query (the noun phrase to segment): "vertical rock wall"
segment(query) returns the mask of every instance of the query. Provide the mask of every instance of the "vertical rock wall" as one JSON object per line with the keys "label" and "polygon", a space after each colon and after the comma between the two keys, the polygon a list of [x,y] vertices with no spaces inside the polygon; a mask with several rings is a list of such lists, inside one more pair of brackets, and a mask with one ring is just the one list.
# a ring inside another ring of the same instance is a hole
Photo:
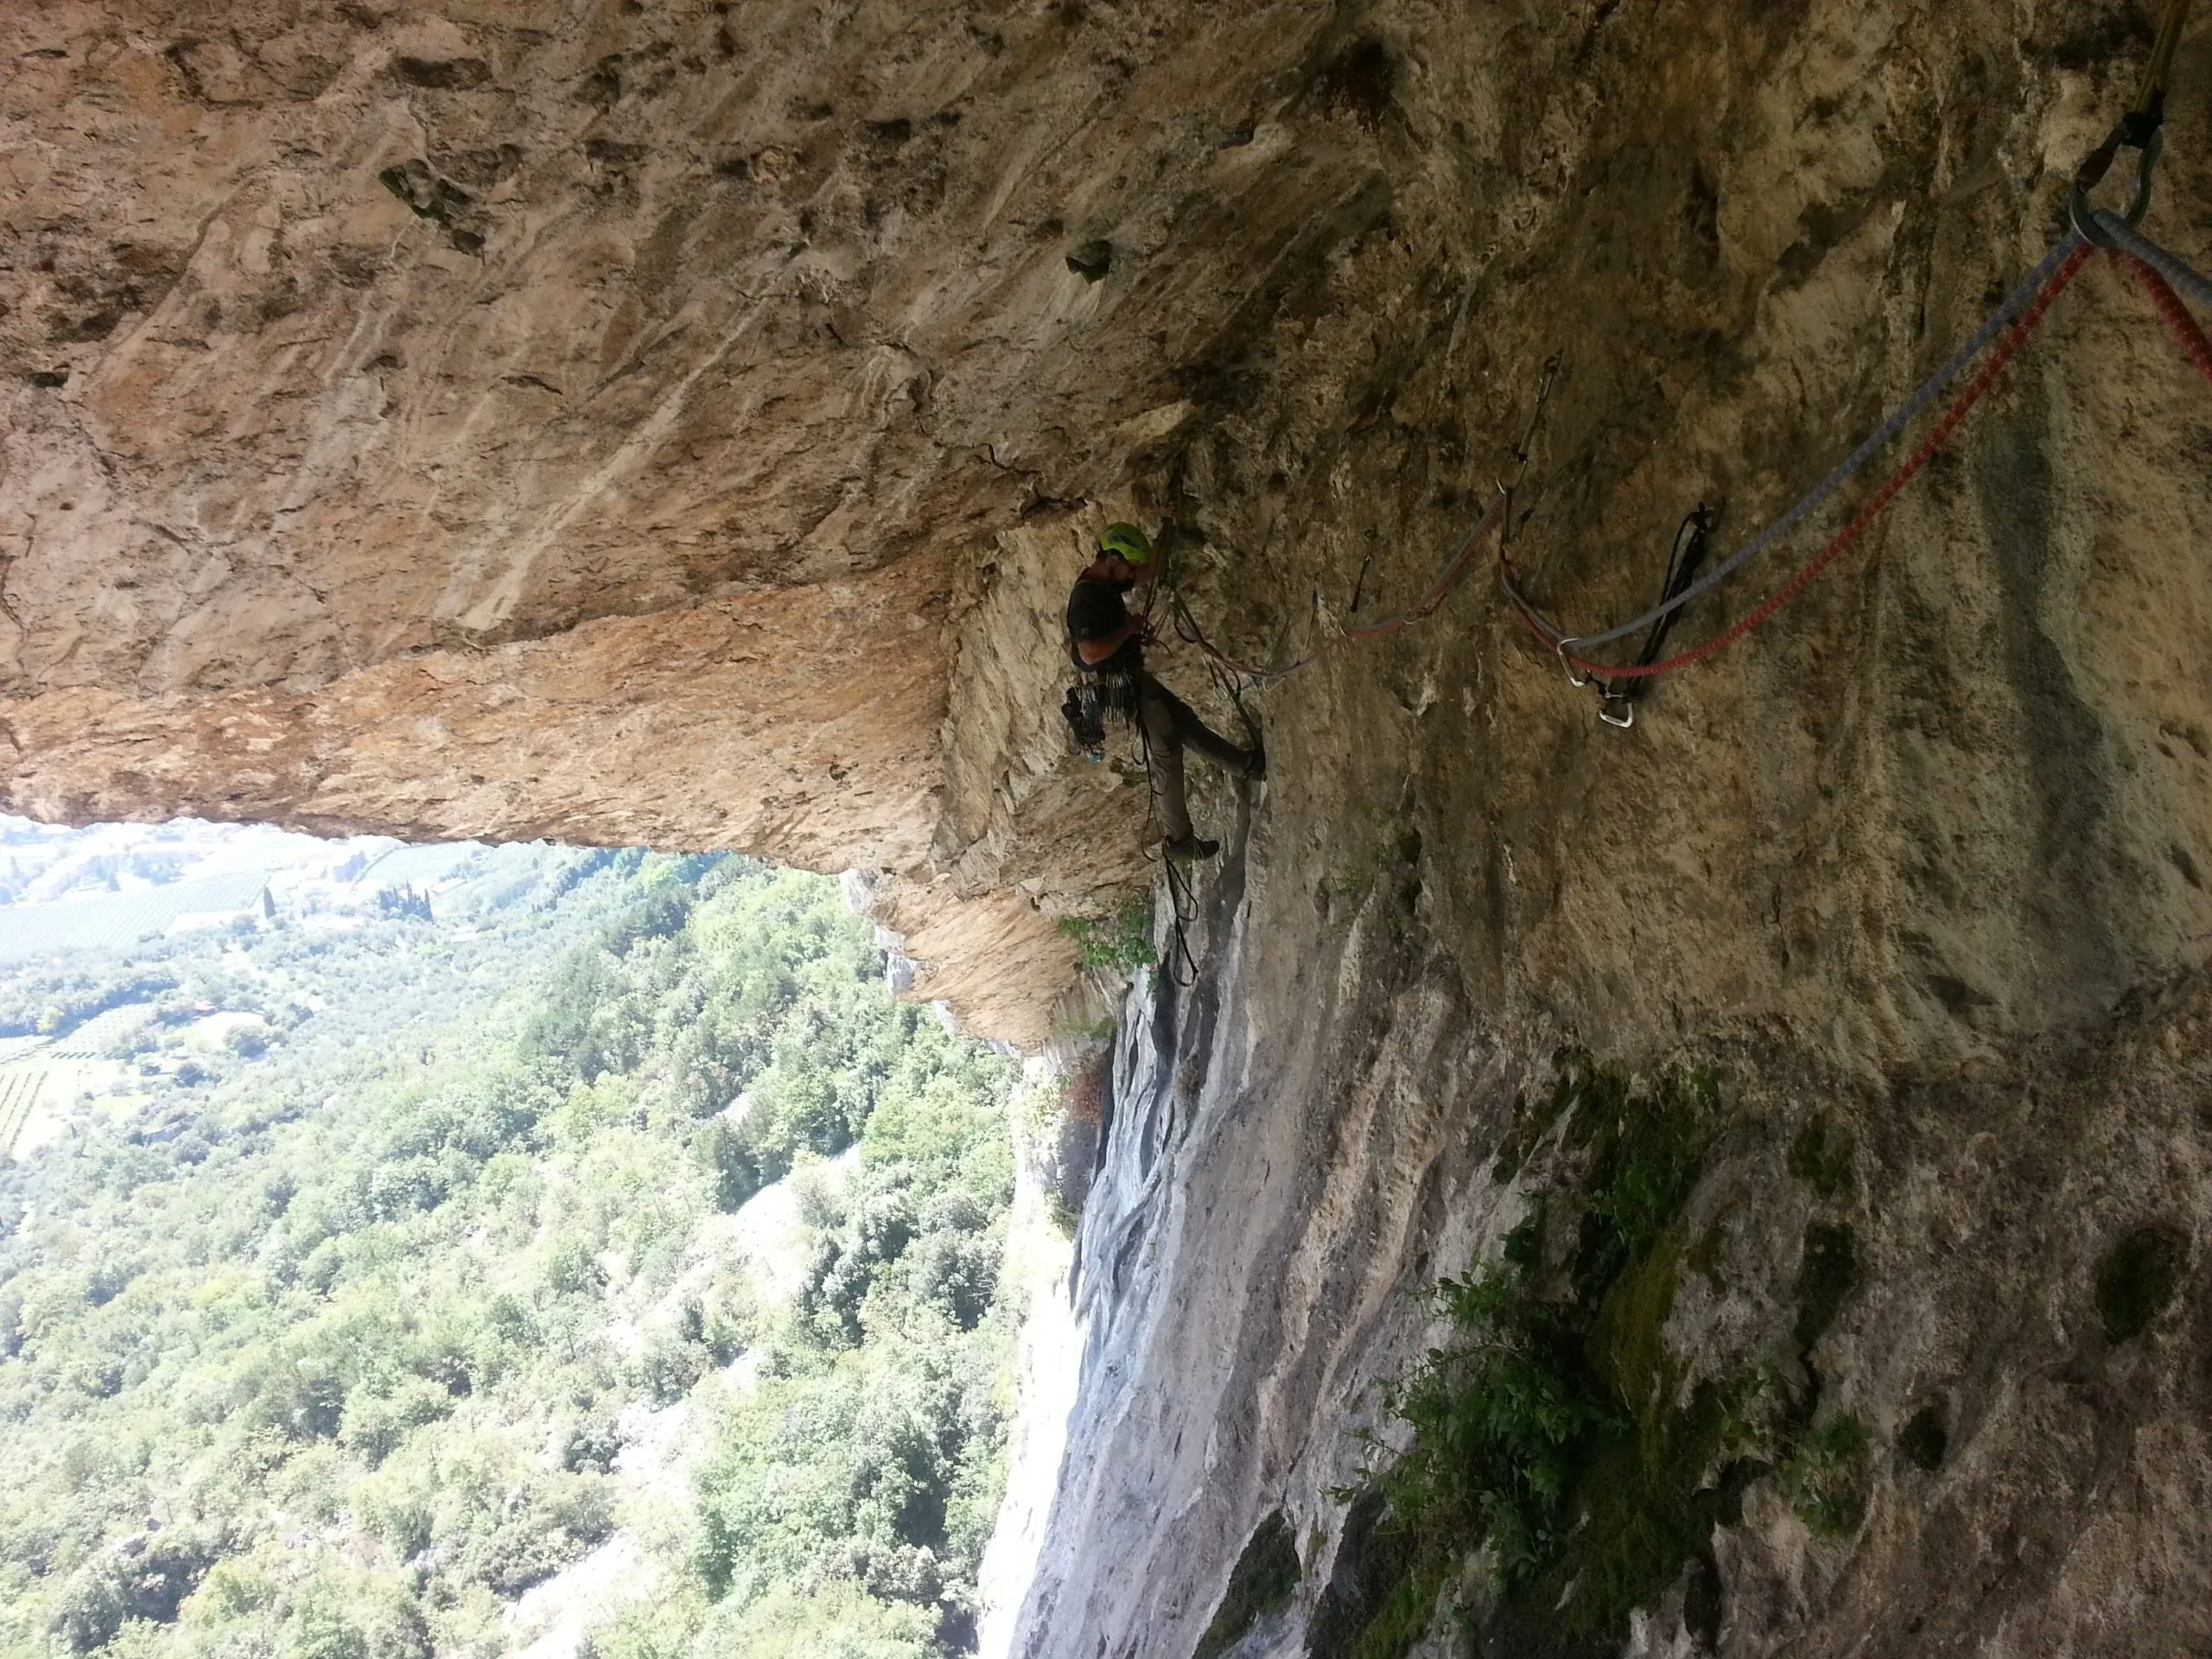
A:
{"label": "vertical rock wall", "polygon": [[[1488,1259],[1541,1193],[1570,1206],[1587,1173],[1568,1127],[1499,1160],[1570,1045],[1630,1073],[1710,1072],[1723,1125],[1676,1225],[1701,1262],[1667,1277],[1656,1338],[1671,1410],[1706,1382],[1768,1369],[1804,1413],[1866,1427],[1864,1509],[1834,1537],[1810,1528],[1781,1467],[1737,1472],[1726,1523],[1607,1645],[1577,1647],[1566,1618],[1496,1652],[2152,1654],[2206,1643],[2205,1183],[2206,656],[2205,393],[2122,271],[2089,267],[1978,421],[1825,582],[1745,646],[1663,685],[1620,733],[1472,587],[1433,626],[1334,656],[1262,694],[1272,775],[1256,796],[1211,804],[1235,849],[1196,895],[1197,983],[1156,986],[1131,1010],[1108,1155],[1079,1243],[1090,1359],[1058,1516],[1018,1653],[1185,1656],[1225,1607],[1233,1564],[1280,1510],[1304,1573],[1290,1602],[1243,1628],[1239,1654],[1338,1653],[1363,1545],[1343,1495],[1375,1460],[1353,1430],[1402,1444],[1376,1389],[1451,1334],[1414,1291]],[[1185,449],[1181,479],[1211,550],[1193,603],[1233,654],[1287,662],[1332,627],[1412,596],[1510,461],[1546,356],[1563,365],[1516,517],[1517,556],[1542,602],[1585,627],[1649,602],[1678,518],[1700,499],[1722,506],[1725,550],[1789,502],[1932,366],[2058,234],[2064,177],[2130,93],[2151,21],[2134,9],[1813,5],[1370,13],[1392,90],[1372,129],[1388,219],[1252,333],[1243,398]],[[2202,96],[2178,102],[2154,230],[2204,257],[2212,130]],[[2118,1335],[2099,1299],[2120,1247],[2148,1236],[2176,1253],[2178,1288],[2143,1330]],[[1808,537],[1693,615],[1678,643],[1741,611],[1817,543]],[[1840,1302],[1811,1319],[1820,1248],[1851,1239]],[[1452,1591],[1481,1630],[1503,1630],[1494,1583],[1478,1567]],[[1834,1135],[1840,1169],[1796,1154]]]}
{"label": "vertical rock wall", "polygon": [[[860,866],[920,977],[991,1033],[1041,1042],[1074,968],[1055,916],[1106,912],[1145,880],[1146,792],[1125,749],[1090,769],[1058,737],[1057,603],[1087,533],[1109,512],[1178,520],[1180,593],[1230,655],[1278,664],[1418,594],[1513,461],[1546,359],[1561,367],[1513,515],[1516,554],[1541,601],[1575,627],[1632,613],[1655,593],[1675,524],[1703,499],[1735,546],[1909,391],[2057,235],[2066,175],[2130,96],[2153,22],[2139,0],[1737,3],[961,3],[234,6],[87,0],[0,14],[0,802],[54,817],[198,812],[424,835],[555,834]],[[1346,1552],[1347,1428],[1436,1334],[1408,1291],[1491,1250],[1536,1192],[1586,1179],[1564,1129],[1503,1176],[1494,1157],[1568,1044],[1629,1073],[1709,1068],[1728,1124],[1688,1204],[1712,1271],[1676,1277],[1655,1349],[1675,1366],[1749,1364],[1791,1324],[1810,1227],[1854,1230],[1853,1287],[1783,1367],[1885,1447],[1856,1531],[1815,1536],[1770,1478],[1624,1638],[1656,1650],[2163,1652],[2204,1645],[2200,973],[2212,928],[2206,404],[2138,294],[2103,261],[2088,269],[1976,422],[1830,577],[1748,645],[1656,691],[1630,733],[1609,729],[1472,581],[1429,624],[1330,658],[1261,694],[1272,775],[1257,791],[1201,779],[1199,821],[1231,843],[1191,903],[1196,976],[1131,1024],[1081,1262],[1092,1363],[1020,1651],[1182,1659],[1266,1516],[1287,1516],[1304,1577],[1247,1643],[1295,1652]],[[2202,264],[2212,254],[2203,29],[2186,41],[2152,230]],[[2145,1227],[2178,1249],[2183,1293],[2143,1331],[2114,1338],[2094,1306],[2098,1263]],[[1844,1175],[1808,1185],[1789,1152],[1823,1113],[1853,1147]],[[1769,592],[1802,543],[1696,608],[1686,640]],[[1934,1471],[1897,1462],[1895,1433],[1939,1406],[1952,1449]],[[1163,639],[1155,666],[1225,724],[1194,651]]]}

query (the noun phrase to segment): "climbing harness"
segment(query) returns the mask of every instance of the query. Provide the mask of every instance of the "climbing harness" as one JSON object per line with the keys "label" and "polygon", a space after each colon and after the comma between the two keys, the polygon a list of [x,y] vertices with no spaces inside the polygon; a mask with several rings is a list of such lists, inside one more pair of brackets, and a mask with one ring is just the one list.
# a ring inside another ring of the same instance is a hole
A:
{"label": "climbing harness", "polygon": [[1092,765],[1103,762],[1107,734],[1104,722],[1105,704],[1096,685],[1085,679],[1067,687],[1061,710],[1073,744]]}
{"label": "climbing harness", "polygon": [[1093,764],[1103,763],[1107,736],[1107,715],[1117,713],[1134,719],[1138,712],[1138,687],[1135,674],[1124,670],[1090,668],[1077,671],[1065,693],[1061,710],[1072,744]]}

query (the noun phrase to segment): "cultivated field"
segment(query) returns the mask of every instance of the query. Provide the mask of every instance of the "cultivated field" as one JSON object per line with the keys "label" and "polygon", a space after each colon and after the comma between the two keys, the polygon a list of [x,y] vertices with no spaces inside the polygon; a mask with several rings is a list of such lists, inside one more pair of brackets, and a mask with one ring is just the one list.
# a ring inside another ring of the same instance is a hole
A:
{"label": "cultivated field", "polygon": [[264,873],[240,873],[177,882],[161,887],[7,907],[0,925],[0,963],[28,961],[67,949],[123,949],[162,935],[181,917],[239,911],[255,903],[269,882]]}
{"label": "cultivated field", "polygon": [[35,1063],[19,1062],[0,1066],[0,1159],[11,1155],[48,1080],[48,1068]]}

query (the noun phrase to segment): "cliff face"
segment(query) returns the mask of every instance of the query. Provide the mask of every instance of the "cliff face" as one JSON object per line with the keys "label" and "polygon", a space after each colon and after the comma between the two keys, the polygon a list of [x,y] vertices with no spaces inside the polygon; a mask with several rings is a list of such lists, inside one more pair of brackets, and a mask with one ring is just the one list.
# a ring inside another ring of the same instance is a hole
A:
{"label": "cliff face", "polygon": [[[1128,753],[1085,767],[1058,731],[1055,613],[1084,535],[1106,516],[1177,517],[1181,593],[1224,651],[1276,664],[1417,594],[1513,463],[1546,358],[1561,365],[1514,515],[1516,555],[1541,601],[1585,626],[1648,604],[1682,512],[1716,502],[1728,548],[1796,497],[1966,334],[2058,233],[2063,180],[2131,95],[2152,20],[2133,4],[1376,5],[600,8],[19,8],[0,22],[10,58],[0,711],[6,801],[52,817],[196,811],[329,826],[724,846],[874,871],[877,908],[972,1020],[1033,1041],[1073,972],[1054,914],[1100,912],[1143,881],[1144,787]],[[1017,1652],[1185,1656],[1280,1510],[1300,1576],[1238,1637],[1244,1654],[1332,1651],[1379,1578],[1356,1427],[1393,1429],[1375,1389],[1448,1334],[1412,1289],[1488,1259],[1540,1193],[1569,1218],[1604,1178],[1599,1076],[1711,1077],[1692,1167],[1650,1256],[1636,1376],[1648,1423],[1760,1377],[1765,1413],[1676,1484],[1726,1500],[1610,1643],[1652,1652],[2166,1653],[2207,1643],[2203,941],[2212,931],[2206,402],[2138,292],[2102,260],[2085,270],[1974,423],[1828,579],[1745,645],[1662,687],[1622,733],[1513,628],[1478,575],[1421,627],[1342,652],[1258,695],[1272,774],[1256,791],[1203,781],[1198,817],[1230,842],[1188,906],[1195,983],[1143,986],[1124,1026],[1103,1160],[1079,1241],[1090,1356],[1062,1491]],[[2212,248],[2203,29],[2186,43],[2152,230],[2201,263]],[[1808,1500],[1815,1430],[1850,1419],[1857,1508]],[[1754,603],[1811,544],[1802,539],[1692,613],[1683,641]],[[2107,1317],[2113,1262],[2177,1286],[2138,1329]],[[1500,1642],[1514,1609],[1478,1567],[1445,1586]],[[1567,1218],[1537,1240],[1541,1287],[1575,1255]],[[1197,699],[1204,664],[1170,645],[1157,665]]]}
{"label": "cliff face", "polygon": [[[1112,1133],[1079,1243],[1090,1352],[1058,1519],[1017,1652],[1048,1656],[1391,1652],[1483,1652],[2153,1654],[2202,1646],[2208,1630],[2203,980],[2206,773],[2204,393],[2118,270],[2089,268],[1992,407],[1827,582],[1719,664],[1667,681],[1622,733],[1471,592],[1443,625],[1336,654],[1262,695],[1273,774],[1192,916],[1197,982],[1141,986],[1118,1060]],[[1393,189],[1390,226],[1332,268],[1324,299],[1272,320],[1264,352],[1306,377],[1225,416],[1190,469],[1220,562],[1202,611],[1251,652],[1369,594],[1408,598],[1508,459],[1547,353],[1561,353],[1518,557],[1572,626],[1630,614],[1652,597],[1679,515],[1720,501],[1731,547],[1826,469],[2052,241],[2063,179],[2144,49],[2134,10],[1818,6],[1486,12],[1449,26],[1410,6],[1374,16],[1399,70],[1374,143]],[[1575,1475],[1565,1539],[1514,1585],[1491,1554],[1435,1562],[1354,1493],[1412,1437],[1377,1386],[1482,1335],[1413,1292],[1490,1262],[1521,1223],[1537,1301],[1590,1330],[1575,1358],[1603,1383],[1617,1438]],[[1681,1186],[1641,1256],[1583,1288],[1600,1195],[1688,1078],[1711,1080]],[[2203,252],[2209,129],[2196,99],[2175,128],[2158,224]],[[1257,1573],[1289,1539],[1296,1587],[1260,1597]]]}
{"label": "cliff face", "polygon": [[[1030,666],[1046,629],[990,592],[995,537],[1042,556],[1041,530],[1132,484],[1224,386],[1224,345],[1385,206],[1374,156],[1337,137],[1308,60],[1343,29],[1262,9],[1201,16],[1179,7],[690,5],[249,5],[118,3],[13,6],[1,21],[7,269],[0,274],[0,727],[10,735],[0,796],[20,810],[76,818],[186,812],[434,835],[527,834],[745,848],[813,866],[883,869],[883,904],[944,994],[986,1030],[1035,1041],[1071,965],[1039,908],[1135,885],[1139,813],[1084,808],[1090,779],[1046,783],[1047,818],[1084,821],[1084,846],[989,832],[997,806],[1033,801],[1055,673]],[[1323,143],[1254,142],[1251,120],[1301,99]],[[995,651],[1028,677],[995,708],[976,705]],[[1023,628],[1011,645],[959,627],[955,608]]]}

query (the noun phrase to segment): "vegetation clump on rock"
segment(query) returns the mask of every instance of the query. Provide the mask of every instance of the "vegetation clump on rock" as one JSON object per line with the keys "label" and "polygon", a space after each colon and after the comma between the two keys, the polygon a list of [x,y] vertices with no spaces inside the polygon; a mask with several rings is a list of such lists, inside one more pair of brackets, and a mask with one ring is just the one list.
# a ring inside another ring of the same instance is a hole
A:
{"label": "vegetation clump on rock", "polygon": [[[1325,1659],[1399,1659],[1452,1607],[1482,1654],[1595,1656],[1617,1649],[1630,1611],[1682,1583],[1686,1621],[1710,1637],[1719,1623],[1719,1586],[1709,1541],[1715,1527],[1734,1523],[1750,1484],[1773,1473],[1802,1520],[1821,1536],[1848,1535],[1864,1516],[1868,1430],[1847,1414],[1810,1424],[1820,1387],[1807,1358],[1858,1280],[1854,1234],[1845,1224],[1811,1226],[1796,1284],[1795,1323],[1765,1360],[1698,1370],[1670,1351],[1663,1334],[1685,1265],[1717,1281],[1717,1221],[1694,1230],[1687,1213],[1709,1153],[1727,1124],[1713,1077],[1669,1071],[1642,1084],[1566,1050],[1550,1096],[1522,1108],[1501,1148],[1493,1173],[1519,1175],[1558,1129],[1580,1173],[1562,1187],[1538,1194],[1494,1260],[1432,1292],[1452,1336],[1384,1394],[1387,1409],[1412,1430],[1408,1449],[1376,1471],[1362,1551],[1387,1563],[1386,1583],[1368,1585],[1357,1619],[1327,1606],[1316,1620]],[[1840,1190],[1851,1143],[1824,1125],[1792,1147],[1789,1165],[1817,1189]]]}
{"label": "vegetation clump on rock", "polygon": [[1153,943],[1153,909],[1149,894],[1134,899],[1111,912],[1097,915],[1062,917],[1056,925],[1060,934],[1077,946],[1078,968],[1087,972],[1132,973],[1156,960]]}

